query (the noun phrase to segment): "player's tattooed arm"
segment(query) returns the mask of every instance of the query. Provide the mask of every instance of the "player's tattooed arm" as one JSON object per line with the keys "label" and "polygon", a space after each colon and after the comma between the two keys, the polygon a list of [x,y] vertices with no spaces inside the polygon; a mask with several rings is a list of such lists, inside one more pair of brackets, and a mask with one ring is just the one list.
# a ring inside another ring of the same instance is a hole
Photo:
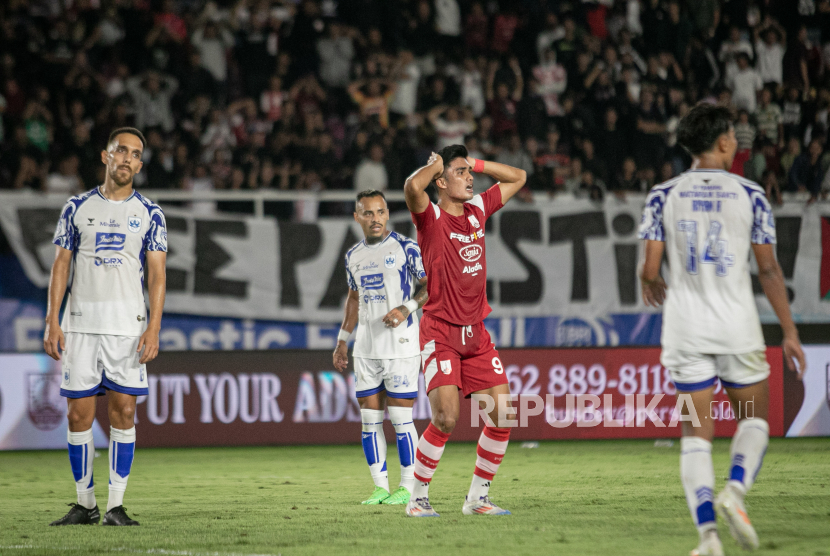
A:
{"label": "player's tattooed arm", "polygon": [[[344,318],[341,324],[341,335],[350,335],[354,330],[358,322],[359,300],[359,292],[350,288],[344,308]],[[337,344],[333,354],[333,366],[341,373],[346,371],[348,364],[348,347],[345,339],[338,338]]]}
{"label": "player's tattooed arm", "polygon": [[429,197],[425,190],[431,182],[438,178],[443,174],[444,168],[442,157],[436,153],[432,153],[425,166],[421,167],[406,179],[404,189],[406,204],[412,214],[422,214],[428,207],[430,202]]}
{"label": "player's tattooed arm", "polygon": [[60,360],[60,352],[65,350],[65,338],[59,322],[59,313],[65,293],[68,281],[73,251],[56,246],[56,255],[51,272],[48,294],[48,304],[44,335],[44,349],[49,356],[56,360]]}
{"label": "player's tattooed arm", "polygon": [[[384,316],[382,320],[387,327],[391,328],[395,328],[404,322],[408,318],[411,313],[409,307],[402,305],[392,310]],[[428,299],[428,293],[426,285],[428,279],[424,277],[419,280],[419,284],[422,286],[410,301],[416,302],[418,307],[413,310],[421,309],[426,303]]]}

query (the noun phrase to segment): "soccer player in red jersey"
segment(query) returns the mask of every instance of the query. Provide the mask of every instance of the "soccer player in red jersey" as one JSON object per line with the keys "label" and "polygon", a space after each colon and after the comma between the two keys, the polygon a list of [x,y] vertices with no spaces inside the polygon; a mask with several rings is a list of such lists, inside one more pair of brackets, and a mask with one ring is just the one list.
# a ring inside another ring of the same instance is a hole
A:
{"label": "soccer player in red jersey", "polygon": [[[462,509],[465,515],[510,515],[507,511],[489,501],[489,486],[504,456],[511,428],[497,426],[499,411],[511,406],[508,383],[503,366],[482,320],[491,312],[486,295],[486,264],[484,234],[486,220],[522,188],[526,180],[526,171],[494,162],[470,159],[464,145],[451,145],[432,155],[426,166],[419,169],[406,180],[405,189],[406,202],[416,226],[424,264],[429,280],[427,284],[429,299],[423,310],[420,332],[421,357],[427,390],[432,410],[432,420],[419,442],[416,454],[414,491],[406,508],[407,515],[415,517],[438,517],[428,501],[428,487],[446,443],[460,415],[459,389],[466,398],[477,393],[495,400],[478,444],[476,465],[471,487]],[[483,172],[499,182],[481,195],[473,195],[473,172]],[[434,181],[438,192],[438,204],[432,204],[425,190]]]}

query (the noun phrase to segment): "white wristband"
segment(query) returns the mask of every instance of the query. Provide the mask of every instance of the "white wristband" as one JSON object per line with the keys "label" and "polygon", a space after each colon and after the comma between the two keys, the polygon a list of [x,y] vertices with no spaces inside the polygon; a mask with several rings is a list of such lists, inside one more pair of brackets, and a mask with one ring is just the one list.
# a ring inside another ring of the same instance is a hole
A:
{"label": "white wristband", "polygon": [[410,314],[414,313],[418,310],[419,306],[418,301],[414,300],[415,299],[410,299],[410,300],[403,304],[408,309]]}
{"label": "white wristband", "polygon": [[351,333],[343,329],[340,329],[338,336],[338,342],[341,341],[348,343],[348,341],[351,335]]}

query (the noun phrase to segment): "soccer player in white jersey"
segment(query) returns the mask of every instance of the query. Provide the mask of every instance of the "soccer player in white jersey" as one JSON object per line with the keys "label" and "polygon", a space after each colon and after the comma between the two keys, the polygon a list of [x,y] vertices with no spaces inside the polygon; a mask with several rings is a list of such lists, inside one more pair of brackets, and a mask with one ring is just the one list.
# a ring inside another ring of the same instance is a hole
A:
{"label": "soccer player in white jersey", "polygon": [[[682,428],[680,471],[688,505],[700,536],[699,546],[690,553],[695,556],[724,554],[717,532],[715,512],[727,523],[732,535],[744,549],[758,548],[758,538],[749,519],[743,502],[759,471],[768,443],[769,367],[765,357],[765,347],[750,278],[750,250],[754,253],[761,285],[784,331],[783,349],[787,367],[801,374],[805,368],[804,356],[790,311],[783,276],[774,254],[775,226],[769,202],[761,186],[729,172],[737,146],[730,110],[724,107],[699,103],[681,120],[677,140],[695,157],[692,169],[654,188],[647,198],[639,234],[645,241],[645,260],[640,273],[644,303],[655,306],[664,304],[661,362],[670,372],[679,395],[689,394],[692,406],[684,405]],[[731,464],[726,487],[713,499],[715,480],[711,454],[714,422],[709,409],[718,379],[727,392],[739,424],[731,444]],[[660,267],[665,250],[670,270],[669,286],[660,277]]]}
{"label": "soccer player in white jersey", "polygon": [[[107,394],[110,429],[109,460],[109,497],[103,525],[140,525],[127,516],[122,503],[134,456],[135,438],[134,416],[137,396],[148,394],[146,364],[157,356],[159,345],[159,331],[165,295],[165,268],[167,241],[165,219],[160,208],[133,190],[133,176],[140,171],[145,141],[142,133],[133,127],[114,130],[100,158],[107,168],[104,184],[70,199],[63,208],[54,238],[56,256],[51,273],[44,340],[45,352],[55,359],[62,361],[61,395],[68,401],[68,446],[70,462],[76,485],[77,502],[65,516],[50,525],[97,524],[100,518],[94,491],[93,471],[94,451],[92,427],[96,410],[96,396]],[[149,293],[149,320],[145,309],[144,286],[145,268]],[[59,312],[66,291],[68,296],[62,320],[59,324]],[[68,284],[72,264],[74,268],[72,283]]]}
{"label": "soccer player in white jersey", "polygon": [[[413,491],[415,454],[419,436],[413,422],[413,406],[417,397],[420,368],[419,325],[416,312],[427,300],[426,277],[418,245],[412,240],[386,228],[389,216],[386,200],[381,191],[367,190],[358,194],[354,218],[362,228],[365,238],[347,252],[345,262],[349,291],[345,306],[345,313],[333,358],[335,368],[344,373],[348,364],[347,341],[355,327],[359,323],[353,351],[357,396],[362,418],[362,445],[375,487],[373,493],[363,504],[407,504]],[[390,494],[386,461],[386,442],[383,430],[383,419],[385,406],[395,430],[401,470],[400,488]],[[416,294],[415,283],[422,285]]]}

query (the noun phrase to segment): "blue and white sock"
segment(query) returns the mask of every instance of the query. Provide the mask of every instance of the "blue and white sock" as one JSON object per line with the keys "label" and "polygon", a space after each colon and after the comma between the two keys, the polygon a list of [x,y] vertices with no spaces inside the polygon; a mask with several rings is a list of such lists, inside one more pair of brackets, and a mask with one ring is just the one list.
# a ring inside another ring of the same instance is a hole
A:
{"label": "blue and white sock", "polygon": [[107,511],[122,505],[125,491],[134,457],[136,434],[135,427],[125,430],[116,429],[111,427],[110,432],[109,459],[109,472],[110,478]]}
{"label": "blue and white sock", "polygon": [[389,490],[387,465],[386,460],[387,445],[383,429],[383,418],[384,412],[381,410],[361,409],[362,425],[362,445],[374,484],[379,487]]}
{"label": "blue and white sock", "polygon": [[746,494],[752,486],[762,465],[763,460],[769,441],[769,426],[766,420],[756,418],[741,420],[738,424],[737,429],[731,444],[731,461],[730,476],[728,484],[735,489],[742,495]]}
{"label": "blue and white sock", "polygon": [[70,463],[73,474],[75,480],[78,504],[88,509],[92,509],[97,505],[94,493],[93,468],[93,461],[95,453],[92,428],[82,432],[68,432],[67,438]]}
{"label": "blue and white sock", "polygon": [[698,437],[682,437],[680,444],[681,448],[680,467],[682,483],[684,487],[687,502],[695,524],[701,536],[707,531],[716,528],[715,516],[713,504],[713,491],[715,480],[712,458],[712,443],[706,440]]}
{"label": "blue and white sock", "polygon": [[413,408],[394,406],[389,406],[388,409],[391,421],[396,431],[398,453],[401,467],[401,477],[400,486],[405,488],[412,494],[414,487],[414,480],[415,454],[418,443],[418,434],[413,422]]}

